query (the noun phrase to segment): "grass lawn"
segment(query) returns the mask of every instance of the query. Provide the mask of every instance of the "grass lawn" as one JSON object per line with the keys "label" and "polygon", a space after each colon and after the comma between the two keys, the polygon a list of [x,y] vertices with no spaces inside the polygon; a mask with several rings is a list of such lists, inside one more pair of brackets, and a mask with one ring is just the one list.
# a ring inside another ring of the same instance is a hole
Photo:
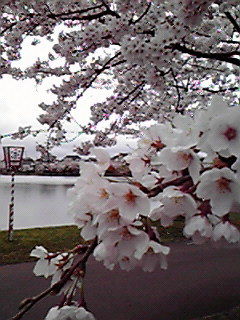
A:
{"label": "grass lawn", "polygon": [[12,243],[7,240],[7,231],[0,231],[0,265],[4,264],[8,264],[31,261],[35,260],[29,256],[32,249],[37,245],[41,245],[45,247],[49,252],[58,252],[56,251],[71,249],[80,242],[80,234],[79,229],[75,226],[63,226],[59,227],[55,227],[39,228],[19,230],[14,231],[13,239]]}
{"label": "grass lawn", "polygon": [[[7,231],[0,231],[0,265],[23,262],[34,261],[29,255],[32,249],[37,245],[42,245],[50,252],[65,251],[63,250],[71,249],[81,241],[80,232],[76,226],[63,226],[59,227],[55,227],[39,228],[18,230],[14,231],[13,241],[9,242],[7,239]],[[160,227],[159,230],[163,242],[170,242],[183,238],[182,233],[182,222],[176,221],[174,227],[164,228]]]}
{"label": "grass lawn", "polygon": [[[7,241],[7,231],[0,231],[0,265],[31,261],[35,260],[29,256],[31,250],[37,245],[42,245],[50,252],[64,251],[65,250],[71,249],[76,245],[80,243],[81,239],[79,229],[75,226],[62,226],[60,227],[54,227],[38,228],[18,230],[14,231],[14,238],[12,242]],[[158,229],[162,242],[164,243],[186,239],[182,236],[183,222],[182,217],[175,220],[174,225],[167,228],[159,227],[159,223],[153,223]],[[232,213],[231,216],[231,220],[240,227],[239,214]]]}

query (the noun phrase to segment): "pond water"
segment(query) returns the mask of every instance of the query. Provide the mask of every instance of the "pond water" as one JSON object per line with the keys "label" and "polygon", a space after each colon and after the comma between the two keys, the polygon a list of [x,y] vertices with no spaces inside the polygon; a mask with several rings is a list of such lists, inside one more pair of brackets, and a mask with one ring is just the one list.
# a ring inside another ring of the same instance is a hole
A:
{"label": "pond water", "polygon": [[[26,228],[50,226],[69,225],[73,224],[73,220],[67,213],[68,200],[66,194],[68,189],[71,188],[76,180],[76,177],[51,177],[17,176],[15,178],[15,195],[14,218],[14,229],[22,229]],[[0,176],[0,230],[4,230],[8,229],[8,210],[10,199],[10,176]]]}

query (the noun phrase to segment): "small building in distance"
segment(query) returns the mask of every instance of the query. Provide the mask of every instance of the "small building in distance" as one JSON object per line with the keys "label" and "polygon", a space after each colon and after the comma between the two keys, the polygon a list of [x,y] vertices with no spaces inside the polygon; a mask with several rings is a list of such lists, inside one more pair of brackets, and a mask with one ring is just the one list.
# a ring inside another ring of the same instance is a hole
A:
{"label": "small building in distance", "polygon": [[28,157],[22,160],[22,166],[20,170],[23,172],[34,172],[35,170],[35,162],[32,158]]}

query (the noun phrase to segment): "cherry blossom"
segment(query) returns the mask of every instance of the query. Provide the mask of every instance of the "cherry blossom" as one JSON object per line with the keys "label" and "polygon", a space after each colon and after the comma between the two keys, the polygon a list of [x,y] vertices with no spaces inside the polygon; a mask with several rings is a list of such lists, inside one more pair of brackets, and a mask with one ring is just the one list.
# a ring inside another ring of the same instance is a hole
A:
{"label": "cherry blossom", "polygon": [[95,258],[99,261],[103,261],[105,266],[111,269],[118,263],[122,269],[128,271],[132,269],[136,266],[137,262],[134,256],[143,250],[143,248],[147,247],[149,239],[148,235],[144,232],[138,229],[133,226],[129,225],[130,226],[123,226],[112,228],[107,231],[101,235],[102,242],[97,246],[94,252]]}
{"label": "cherry blossom", "polygon": [[218,216],[222,216],[230,212],[232,206],[235,202],[239,203],[240,199],[240,186],[238,182],[234,173],[230,169],[226,168],[219,169],[214,168],[203,173],[200,177],[200,182],[197,188],[196,192],[198,196],[204,199],[210,199],[210,203],[212,208],[212,212]]}
{"label": "cherry blossom", "polygon": [[172,224],[175,218],[181,215],[187,218],[189,218],[194,215],[197,211],[197,206],[194,200],[191,196],[180,191],[173,187],[169,186],[164,190],[159,199],[161,205],[151,211],[150,216],[151,220],[156,220],[161,219],[161,224],[164,226],[168,226]]}
{"label": "cherry blossom", "polygon": [[89,151],[91,151],[91,153],[95,155],[97,159],[97,164],[100,171],[101,172],[105,172],[106,170],[110,165],[110,157],[108,153],[103,149],[99,148],[93,148]]}
{"label": "cherry blossom", "polygon": [[165,256],[169,254],[170,250],[170,248],[166,246],[164,246],[156,242],[151,240],[145,252],[136,252],[134,256],[138,259],[141,260],[141,266],[144,271],[151,272],[155,269],[156,265],[159,263],[162,269],[167,269],[167,261]]}
{"label": "cherry blossom", "polygon": [[219,239],[223,238],[230,243],[235,243],[240,241],[240,233],[238,229],[228,221],[224,221],[219,223],[214,227],[213,232],[213,240],[216,241],[221,240]]}
{"label": "cherry blossom", "polygon": [[135,219],[140,215],[147,216],[150,211],[150,203],[148,198],[146,194],[145,194],[138,188],[132,185],[129,185],[125,183],[113,183],[110,188],[111,196],[108,203],[107,202],[106,209],[113,206],[119,208],[119,212],[122,217],[128,219],[129,221],[133,221]]}
{"label": "cherry blossom", "polygon": [[198,181],[199,176],[199,172],[201,167],[200,161],[198,157],[193,151],[179,147],[175,147],[171,148],[165,148],[160,152],[158,156],[161,163],[166,166],[167,169],[171,171],[179,171],[188,168],[190,174],[194,182]]}
{"label": "cherry blossom", "polygon": [[82,307],[79,308],[75,306],[63,306],[62,308],[56,307],[51,308],[48,313],[45,319],[46,320],[93,320],[95,319],[93,315]]}
{"label": "cherry blossom", "polygon": [[240,134],[239,130],[240,114],[240,110],[230,110],[232,111],[225,114],[222,114],[216,117],[210,122],[211,130],[208,136],[208,142],[211,147],[213,151],[220,152],[226,150],[231,154],[238,156],[240,151]]}
{"label": "cherry blossom", "polygon": [[48,252],[44,247],[40,246],[36,246],[36,248],[31,251],[30,256],[39,258],[39,259],[35,266],[33,271],[36,276],[43,276],[46,278],[52,275],[56,272],[57,268],[56,264],[58,263],[58,260],[56,256]]}
{"label": "cherry blossom", "polygon": [[186,237],[191,237],[195,244],[201,244],[205,242],[211,238],[212,236],[212,232],[213,232],[211,223],[209,222],[207,218],[199,215],[197,215],[188,220],[184,228],[183,232]]}
{"label": "cherry blossom", "polygon": [[130,169],[133,176],[134,177],[136,177],[136,179],[140,179],[150,171],[150,161],[147,155],[142,151],[138,151],[124,158],[129,164],[129,169]]}

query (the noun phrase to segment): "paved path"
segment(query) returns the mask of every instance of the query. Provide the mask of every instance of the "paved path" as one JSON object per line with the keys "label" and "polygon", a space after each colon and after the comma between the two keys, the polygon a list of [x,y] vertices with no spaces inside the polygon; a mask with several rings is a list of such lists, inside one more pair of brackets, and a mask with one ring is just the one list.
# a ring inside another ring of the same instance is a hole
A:
{"label": "paved path", "polygon": [[[211,313],[226,310],[240,303],[240,247],[215,249],[205,246],[195,246],[184,243],[174,243],[172,247],[172,252],[169,258],[169,267],[167,271],[156,270],[152,273],[145,273],[139,270],[124,272],[119,270],[111,271],[106,270],[101,264],[91,260],[88,267],[86,291],[88,306],[94,313],[98,320],[186,320]],[[20,301],[24,298],[36,294],[47,286],[48,280],[37,278],[32,274],[33,263],[27,263],[21,264],[0,267],[0,320],[7,320],[14,314]],[[36,305],[23,319],[28,320],[42,320],[48,309],[59,300],[54,297],[50,297]]]}

